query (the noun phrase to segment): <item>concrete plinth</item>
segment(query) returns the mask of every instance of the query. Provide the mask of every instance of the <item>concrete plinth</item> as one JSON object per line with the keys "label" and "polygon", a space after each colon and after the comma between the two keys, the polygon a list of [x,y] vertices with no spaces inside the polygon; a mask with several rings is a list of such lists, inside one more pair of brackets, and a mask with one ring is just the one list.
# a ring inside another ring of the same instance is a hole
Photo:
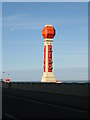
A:
{"label": "concrete plinth", "polygon": [[41,82],[56,82],[55,77],[53,73],[44,73],[42,77],[42,78]]}

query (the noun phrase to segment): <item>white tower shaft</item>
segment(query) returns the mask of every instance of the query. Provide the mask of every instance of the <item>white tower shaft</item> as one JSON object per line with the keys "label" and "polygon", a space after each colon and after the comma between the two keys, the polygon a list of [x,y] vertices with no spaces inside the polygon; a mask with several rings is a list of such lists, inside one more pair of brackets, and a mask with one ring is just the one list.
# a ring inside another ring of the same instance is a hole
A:
{"label": "white tower shaft", "polygon": [[44,38],[44,70],[41,82],[56,82],[55,77],[53,71],[53,39],[46,38],[45,40]]}

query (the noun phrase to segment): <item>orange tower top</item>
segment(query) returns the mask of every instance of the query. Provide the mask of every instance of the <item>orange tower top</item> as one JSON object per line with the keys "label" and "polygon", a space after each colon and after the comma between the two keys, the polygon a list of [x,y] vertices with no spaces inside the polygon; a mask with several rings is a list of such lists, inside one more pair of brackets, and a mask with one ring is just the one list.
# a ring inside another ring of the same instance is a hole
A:
{"label": "orange tower top", "polygon": [[45,38],[43,39],[48,38],[49,38],[53,39],[55,35],[55,30],[53,26],[51,25],[45,25],[44,29],[42,31],[42,36]]}

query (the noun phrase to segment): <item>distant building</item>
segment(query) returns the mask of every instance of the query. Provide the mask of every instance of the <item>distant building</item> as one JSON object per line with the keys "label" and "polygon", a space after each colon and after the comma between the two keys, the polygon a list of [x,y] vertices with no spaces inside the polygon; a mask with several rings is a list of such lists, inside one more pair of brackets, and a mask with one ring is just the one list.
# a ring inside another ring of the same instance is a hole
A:
{"label": "distant building", "polygon": [[9,83],[10,83],[11,80],[10,77],[6,77],[8,78],[5,78],[4,82]]}
{"label": "distant building", "polygon": [[63,83],[59,80],[56,80],[56,83]]}

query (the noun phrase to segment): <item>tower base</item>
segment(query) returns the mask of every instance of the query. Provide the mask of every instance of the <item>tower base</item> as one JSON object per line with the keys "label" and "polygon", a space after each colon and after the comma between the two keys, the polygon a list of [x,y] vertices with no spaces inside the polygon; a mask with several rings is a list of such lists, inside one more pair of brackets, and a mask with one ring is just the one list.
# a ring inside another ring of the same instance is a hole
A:
{"label": "tower base", "polygon": [[43,74],[41,82],[55,82],[56,83],[55,77],[54,74]]}

